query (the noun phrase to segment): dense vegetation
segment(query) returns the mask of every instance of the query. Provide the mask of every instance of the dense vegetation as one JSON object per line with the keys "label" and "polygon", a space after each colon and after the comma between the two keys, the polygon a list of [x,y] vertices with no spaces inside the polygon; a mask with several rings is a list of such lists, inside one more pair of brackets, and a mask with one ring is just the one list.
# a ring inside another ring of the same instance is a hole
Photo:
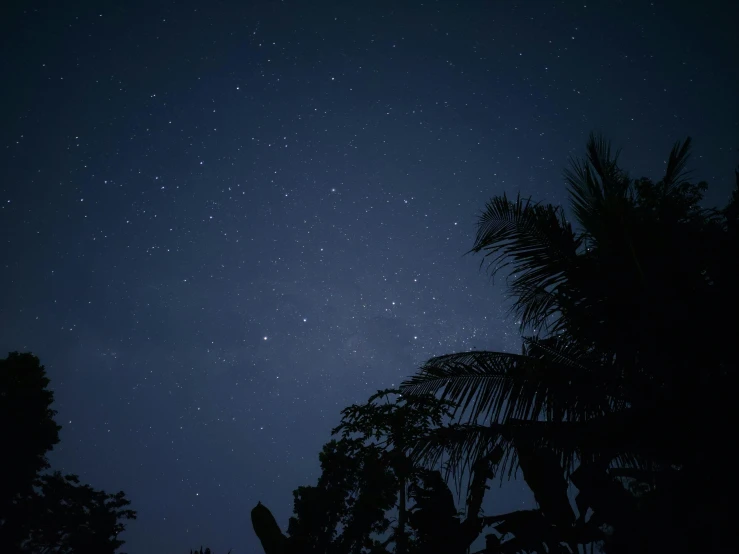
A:
{"label": "dense vegetation", "polygon": [[[573,160],[565,176],[576,226],[569,222],[563,207],[495,196],[479,218],[477,236],[471,252],[484,254],[492,273],[508,271],[507,291],[524,335],[522,354],[476,351],[434,357],[401,386],[399,399],[380,410],[373,403],[388,392],[380,392],[365,406],[345,409],[338,441],[328,442],[321,456],[322,475],[316,487],[300,487],[295,493],[295,514],[284,536],[267,508],[258,503],[251,517],[266,554],[309,552],[397,553],[463,553],[486,527],[486,552],[572,552],[595,548],[613,554],[641,552],[728,552],[734,547],[729,505],[734,484],[728,415],[736,362],[732,339],[738,335],[736,319],[739,240],[739,183],[725,209],[707,209],[701,206],[706,183],[690,183],[685,172],[691,140],[674,145],[661,180],[633,179],[618,165],[618,155],[603,138],[590,135],[584,160]],[[492,475],[518,475],[518,469],[533,492],[539,508],[491,516],[480,514],[481,498]],[[447,484],[467,476],[466,517],[461,521]],[[393,420],[383,419],[418,403],[434,411]],[[579,490],[573,507],[567,496],[568,481]]]}

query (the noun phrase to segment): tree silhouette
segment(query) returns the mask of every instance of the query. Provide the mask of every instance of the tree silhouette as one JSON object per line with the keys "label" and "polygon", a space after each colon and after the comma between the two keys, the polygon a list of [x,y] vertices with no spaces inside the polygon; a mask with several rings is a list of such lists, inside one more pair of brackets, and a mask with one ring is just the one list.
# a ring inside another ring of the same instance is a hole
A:
{"label": "tree silhouette", "polygon": [[15,505],[17,499],[22,496],[27,497],[32,494],[35,481],[39,472],[49,467],[46,455],[59,441],[58,432],[61,428],[53,420],[55,413],[50,407],[53,402],[53,392],[47,389],[50,380],[46,377],[45,369],[36,357],[28,353],[19,354],[15,352],[0,360],[0,444],[7,455],[3,455],[4,476],[0,481],[0,544],[12,544],[22,536],[21,515]]}
{"label": "tree silhouette", "polygon": [[30,553],[89,554],[113,553],[125,542],[117,538],[124,529],[123,520],[135,519],[136,513],[126,507],[130,504],[122,491],[111,495],[80,483],[76,475],[63,475],[58,472],[42,473],[50,467],[45,455],[59,442],[58,433],[60,427],[54,421],[55,412],[49,408],[53,401],[53,392],[48,389],[49,380],[38,358],[29,353],[12,352],[6,359],[0,359],[0,444],[3,449],[3,478],[0,482],[0,550],[4,552]]}
{"label": "tree silhouette", "polygon": [[32,496],[30,512],[33,516],[29,526],[29,536],[23,543],[23,550],[30,552],[54,552],[60,554],[91,554],[103,552],[112,552],[125,543],[117,537],[126,528],[120,520],[135,519],[136,513],[126,507],[131,504],[125,497],[124,493],[110,494],[94,489],[87,485],[79,485],[79,478],[74,475],[63,475],[59,472],[40,476],[37,485],[38,491]]}
{"label": "tree silhouette", "polygon": [[415,464],[410,456],[410,445],[442,424],[450,412],[450,405],[431,396],[399,396],[396,390],[383,390],[372,396],[366,404],[350,406],[342,411],[342,422],[332,433],[341,437],[327,443],[319,456],[322,472],[316,486],[300,487],[294,492],[294,516],[290,519],[287,536],[282,533],[270,511],[260,503],[252,510],[252,523],[266,554],[343,554],[348,553],[385,554],[389,551],[408,554],[440,552],[463,554],[482,530],[481,505],[487,482],[493,475],[492,466],[499,461],[500,451],[478,461],[473,470],[467,501],[467,517],[461,520],[454,505],[452,494],[439,471],[431,471]]}
{"label": "tree silhouette", "polygon": [[[604,546],[611,552],[659,550],[719,552],[732,547],[728,484],[734,482],[727,423],[736,359],[732,343],[738,332],[736,318],[727,317],[726,307],[738,305],[737,191],[725,210],[708,210],[699,206],[706,183],[690,184],[685,173],[691,139],[673,146],[662,180],[632,179],[618,166],[618,155],[602,137],[589,137],[586,160],[574,160],[565,175],[578,231],[567,220],[563,207],[495,196],[480,217],[473,252],[483,253],[493,274],[506,269],[513,311],[526,335],[522,354],[474,351],[432,358],[400,389],[407,394],[438,394],[460,406],[455,425],[436,431],[416,445],[416,456],[432,465],[446,452],[457,470],[498,446],[506,451],[505,463],[511,470],[520,465],[541,506],[541,516],[562,527],[570,529],[572,517],[552,491],[544,494],[544,484],[570,479],[580,490],[578,508],[592,510],[596,521],[613,526]],[[553,458],[562,464],[562,476],[533,477],[532,456]],[[624,500],[624,480],[636,483],[642,495]],[[545,506],[545,502],[560,502],[561,510]],[[551,521],[556,513],[570,521]]]}

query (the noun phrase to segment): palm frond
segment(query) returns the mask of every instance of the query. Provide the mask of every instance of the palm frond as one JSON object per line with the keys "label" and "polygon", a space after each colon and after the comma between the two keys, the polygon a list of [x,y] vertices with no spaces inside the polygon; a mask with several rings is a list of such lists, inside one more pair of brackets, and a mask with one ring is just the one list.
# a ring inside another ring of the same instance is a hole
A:
{"label": "palm frond", "polygon": [[604,199],[603,191],[600,184],[596,179],[594,172],[588,164],[578,160],[570,159],[570,169],[564,170],[564,178],[569,186],[570,204],[576,218],[583,228],[592,231],[599,223],[597,215],[601,210]]}
{"label": "palm frond", "polygon": [[691,137],[687,137],[684,142],[677,141],[674,145],[669,156],[665,174],[662,180],[663,185],[668,188],[675,184],[679,184],[689,174],[685,170],[686,165],[690,155],[690,149],[692,141]]}
{"label": "palm frond", "polygon": [[522,331],[530,331],[536,334],[550,334],[554,333],[563,326],[566,315],[562,310],[562,296],[555,291],[545,289],[523,280],[516,280],[510,288],[512,295],[516,298],[510,310],[520,319]]}
{"label": "palm frond", "polygon": [[603,137],[591,133],[586,148],[587,154],[584,160],[570,159],[570,169],[564,170],[564,177],[567,184],[571,207],[576,218],[592,239],[601,235],[603,229],[607,229],[608,214],[614,211],[617,216],[622,210],[623,202],[630,190],[630,179],[618,166],[619,151],[612,155],[610,143]]}
{"label": "palm frond", "polygon": [[[529,350],[538,348],[536,355],[521,355],[500,352],[476,351],[451,354],[430,359],[420,369],[418,373],[402,383],[401,388],[404,394],[440,394],[442,400],[447,400],[456,405],[451,417],[472,423],[485,422],[504,422],[514,419],[535,421],[543,417],[549,420],[580,421],[613,411],[617,401],[618,383],[615,377],[608,379],[607,368],[589,366],[584,363],[576,363],[573,356],[580,355],[563,339],[552,339],[545,342],[529,339]],[[602,374],[596,379],[595,372]],[[584,361],[592,362],[591,358]]]}
{"label": "palm frond", "polygon": [[494,421],[515,417],[523,419],[537,418],[543,407],[542,400],[548,387],[536,377],[544,373],[543,364],[528,357],[512,354],[483,351],[473,351],[436,357],[426,362],[418,374],[401,384],[401,389],[407,394],[441,393],[441,399],[453,401],[457,406],[452,417],[467,413],[470,408],[469,421],[476,422],[481,416]]}
{"label": "palm frond", "polygon": [[[563,282],[565,271],[575,261],[580,241],[565,218],[562,208],[549,205],[532,204],[529,200],[522,200],[519,195],[514,203],[504,195],[489,200],[484,211],[479,217],[477,234],[474,245],[470,252],[484,252],[492,275],[509,266],[509,274],[513,276],[512,292],[518,297],[517,290],[529,290],[538,298],[545,293],[554,289]],[[522,318],[523,327],[541,324],[542,318],[556,312],[555,306],[550,304],[544,310],[541,306],[527,310],[525,300],[519,299],[514,308]],[[550,303],[555,297],[549,297]]]}
{"label": "palm frond", "polygon": [[549,360],[553,362],[579,368],[585,372],[587,369],[587,362],[592,362],[591,350],[586,349],[566,336],[555,336],[542,339],[535,337],[523,337],[524,355],[544,360]]}
{"label": "palm frond", "polygon": [[611,466],[621,468],[641,468],[652,469],[651,453],[642,449],[635,438],[634,426],[627,412],[620,412],[581,422],[511,421],[505,424],[495,423],[487,425],[467,424],[453,424],[438,428],[417,440],[412,449],[412,458],[425,467],[436,468],[443,466],[446,479],[452,478],[461,486],[464,476],[469,475],[474,461],[481,459],[498,449],[502,449],[502,455],[494,467],[496,475],[502,480],[506,475],[509,479],[519,470],[518,445],[524,443],[549,449],[556,457],[567,476],[573,473],[580,463],[606,459]]}
{"label": "palm frond", "polygon": [[422,466],[430,468],[443,467],[444,478],[448,480],[452,477],[460,487],[464,477],[469,476],[475,462],[488,457],[498,449],[502,449],[502,454],[493,468],[501,477],[506,468],[512,468],[511,464],[516,461],[512,447],[513,436],[509,428],[499,425],[454,424],[435,429],[427,435],[418,439],[412,448],[412,458]]}
{"label": "palm frond", "polygon": [[618,185],[618,178],[620,174],[618,167],[618,159],[620,155],[620,148],[612,155],[610,142],[603,135],[595,134],[591,132],[586,146],[587,160],[601,180],[603,187],[603,192],[607,195],[618,191],[618,189],[611,188]]}

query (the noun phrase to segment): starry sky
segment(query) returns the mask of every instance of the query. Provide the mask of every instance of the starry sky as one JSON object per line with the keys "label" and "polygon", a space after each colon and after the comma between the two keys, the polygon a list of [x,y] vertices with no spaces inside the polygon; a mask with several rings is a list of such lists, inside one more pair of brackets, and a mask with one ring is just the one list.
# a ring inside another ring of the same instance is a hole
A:
{"label": "starry sky", "polygon": [[[102,3],[16,2],[1,16],[0,194],[0,351],[33,351],[46,365],[55,394],[62,441],[49,456],[54,466],[110,492],[124,489],[140,516],[124,535],[130,554],[183,553],[202,544],[221,552],[260,552],[248,511],[261,499],[285,526],[292,509],[292,489],[318,478],[318,452],[346,406],[401,381],[430,356],[473,348],[519,351],[517,323],[508,317],[501,287],[479,271],[480,258],[463,255],[472,245],[476,217],[489,197],[507,191],[558,204],[567,200],[561,174],[569,155],[581,155],[589,131],[602,131],[625,150],[622,159],[634,176],[659,175],[673,141],[693,135],[695,176],[710,182],[709,204],[726,202],[739,146],[738,10],[728,2],[541,0],[356,2],[352,1],[132,1]],[[530,507],[531,497],[520,484],[494,491],[490,511]]]}

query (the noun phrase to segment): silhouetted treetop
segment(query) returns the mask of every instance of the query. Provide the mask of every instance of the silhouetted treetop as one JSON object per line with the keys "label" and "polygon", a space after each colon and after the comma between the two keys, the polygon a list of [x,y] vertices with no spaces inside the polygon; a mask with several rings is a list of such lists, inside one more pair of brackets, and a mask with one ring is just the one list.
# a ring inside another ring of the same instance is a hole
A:
{"label": "silhouetted treetop", "polygon": [[10,501],[13,494],[30,490],[33,480],[38,472],[49,467],[46,455],[59,441],[58,431],[62,428],[54,422],[55,411],[50,408],[54,398],[53,392],[47,388],[49,383],[44,367],[36,356],[28,353],[11,352],[6,359],[0,359],[0,448],[9,455],[4,457],[6,471],[11,472],[14,478],[0,482],[0,510]]}
{"label": "silhouetted treetop", "polygon": [[123,492],[109,494],[80,483],[76,475],[63,475],[59,472],[43,473],[50,467],[45,455],[59,440],[59,427],[54,420],[55,412],[50,407],[54,399],[44,367],[33,354],[12,352],[6,359],[0,359],[0,447],[3,453],[3,474],[0,480],[0,551],[22,554],[52,553],[59,554],[112,554],[125,542],[117,537],[125,529],[123,521],[136,518],[136,512],[127,508],[130,504]]}

